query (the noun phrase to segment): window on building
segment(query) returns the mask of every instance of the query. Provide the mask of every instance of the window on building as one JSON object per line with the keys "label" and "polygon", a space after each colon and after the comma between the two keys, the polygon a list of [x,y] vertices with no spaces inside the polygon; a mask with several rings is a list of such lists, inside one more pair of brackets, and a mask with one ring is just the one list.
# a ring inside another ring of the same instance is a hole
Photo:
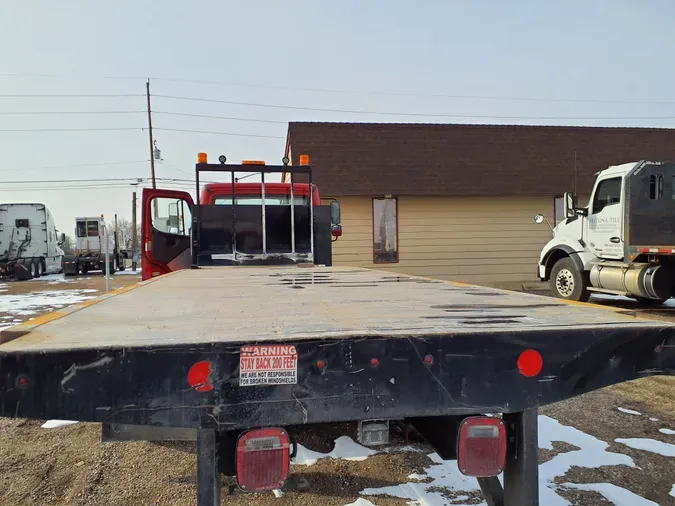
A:
{"label": "window on building", "polygon": [[596,190],[593,200],[592,212],[594,214],[598,213],[608,206],[618,204],[620,203],[621,195],[621,177],[609,179],[600,182]]}
{"label": "window on building", "polygon": [[398,241],[397,198],[375,198],[373,201],[373,241],[374,263],[391,263],[398,262]]}
{"label": "window on building", "polygon": [[554,220],[556,226],[567,218],[564,213],[564,197],[554,197]]}

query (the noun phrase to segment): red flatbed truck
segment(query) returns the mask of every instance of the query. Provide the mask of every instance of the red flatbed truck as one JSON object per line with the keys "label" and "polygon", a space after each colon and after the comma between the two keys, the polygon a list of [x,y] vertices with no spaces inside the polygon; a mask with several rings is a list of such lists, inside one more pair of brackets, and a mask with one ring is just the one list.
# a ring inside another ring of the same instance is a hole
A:
{"label": "red flatbed truck", "polygon": [[[46,419],[54,418],[101,422],[109,439],[124,433],[151,439],[190,433],[197,439],[198,506],[220,505],[220,474],[235,476],[241,488],[250,492],[288,487],[292,482],[288,475],[295,428],[307,424],[402,419],[412,424],[443,459],[458,459],[460,471],[477,478],[488,504],[512,506],[538,505],[537,407],[646,375],[675,375],[675,325],[650,321],[589,305],[364,269],[320,266],[321,242],[331,242],[331,229],[339,224],[328,206],[304,205],[238,206],[236,196],[229,204],[203,203],[199,185],[195,204],[186,192],[144,190],[143,256],[145,281],[137,287],[6,329],[0,335],[0,416]],[[175,211],[175,228],[166,233],[151,227],[154,199],[168,199]],[[195,173],[242,171],[241,165],[208,164],[202,157]],[[309,167],[261,167],[266,172],[310,173]],[[295,216],[294,226],[279,227],[282,217]],[[290,238],[283,250],[277,241]],[[268,196],[261,186],[261,201]]]}

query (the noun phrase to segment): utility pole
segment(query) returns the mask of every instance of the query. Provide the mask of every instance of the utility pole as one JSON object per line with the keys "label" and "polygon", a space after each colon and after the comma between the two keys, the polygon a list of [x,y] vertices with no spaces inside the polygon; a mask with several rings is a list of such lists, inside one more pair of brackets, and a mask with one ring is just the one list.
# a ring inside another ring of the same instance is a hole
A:
{"label": "utility pole", "polygon": [[132,198],[132,270],[135,272],[137,268],[136,258],[136,254],[138,245],[137,228],[137,195],[134,190]]}
{"label": "utility pole", "polygon": [[[147,106],[148,122],[149,142],[150,162],[151,166],[152,188],[156,190],[155,160],[154,155],[154,144],[153,137],[151,113],[150,90],[150,83],[149,78],[146,82],[146,90]],[[154,216],[158,218],[158,204],[157,199],[154,199]]]}

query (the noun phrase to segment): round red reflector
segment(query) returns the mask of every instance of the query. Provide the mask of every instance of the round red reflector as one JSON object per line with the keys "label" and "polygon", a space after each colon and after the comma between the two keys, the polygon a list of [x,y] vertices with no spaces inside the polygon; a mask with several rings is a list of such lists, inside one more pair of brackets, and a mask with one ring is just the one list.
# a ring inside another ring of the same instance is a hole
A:
{"label": "round red reflector", "polygon": [[424,357],[424,361],[426,365],[432,365],[434,361],[434,359],[432,355],[427,355]]}
{"label": "round red reflector", "polygon": [[323,360],[318,360],[316,363],[317,368],[321,370],[325,368],[326,366],[326,362]]}
{"label": "round red reflector", "polygon": [[521,353],[518,359],[517,363],[519,371],[521,374],[527,377],[533,377],[539,374],[543,367],[543,359],[540,353],[535,350],[529,349]]}
{"label": "round red reflector", "polygon": [[187,377],[189,385],[199,392],[205,392],[213,390],[213,386],[210,381],[211,363],[207,361],[201,361],[194,364],[190,369]]}
{"label": "round red reflector", "polygon": [[377,358],[373,357],[370,361],[370,365],[373,367],[377,367],[379,364],[379,360]]}

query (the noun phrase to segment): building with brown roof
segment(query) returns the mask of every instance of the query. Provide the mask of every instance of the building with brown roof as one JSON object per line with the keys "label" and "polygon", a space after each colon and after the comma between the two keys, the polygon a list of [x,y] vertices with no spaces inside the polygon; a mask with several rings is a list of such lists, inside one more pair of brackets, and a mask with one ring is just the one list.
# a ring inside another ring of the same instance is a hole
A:
{"label": "building with brown roof", "polygon": [[418,275],[490,285],[505,285],[536,281],[538,253],[551,236],[548,226],[533,223],[535,213],[543,213],[553,222],[560,219],[563,192],[576,190],[581,197],[590,195],[595,173],[611,165],[644,159],[675,160],[675,129],[442,124],[307,123],[289,123],[286,151],[293,163],[298,163],[300,154],[309,154],[315,182],[323,197],[337,198],[341,204],[344,235],[333,245],[334,264],[362,266]]}

